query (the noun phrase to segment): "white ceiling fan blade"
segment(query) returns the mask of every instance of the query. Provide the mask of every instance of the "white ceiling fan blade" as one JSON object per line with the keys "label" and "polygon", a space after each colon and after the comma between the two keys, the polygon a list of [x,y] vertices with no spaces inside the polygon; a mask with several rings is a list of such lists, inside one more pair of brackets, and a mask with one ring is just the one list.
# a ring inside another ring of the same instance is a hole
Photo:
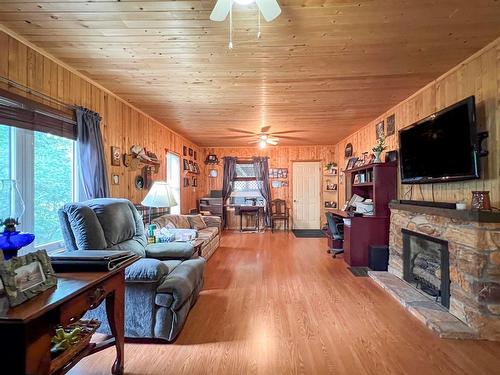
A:
{"label": "white ceiling fan blade", "polygon": [[281,10],[277,1],[275,0],[256,0],[256,3],[260,10],[263,16],[267,22],[270,22],[280,15],[281,11]]}
{"label": "white ceiling fan blade", "polygon": [[249,141],[248,144],[251,144],[258,143],[261,141],[259,140],[255,140],[253,141]]}
{"label": "white ceiling fan blade", "polygon": [[266,142],[269,144],[273,145],[277,145],[278,143],[278,139],[268,139]]}
{"label": "white ceiling fan blade", "polygon": [[232,2],[231,0],[218,0],[215,5],[213,11],[212,11],[210,16],[210,20],[215,21],[224,21],[229,13],[231,8]]}

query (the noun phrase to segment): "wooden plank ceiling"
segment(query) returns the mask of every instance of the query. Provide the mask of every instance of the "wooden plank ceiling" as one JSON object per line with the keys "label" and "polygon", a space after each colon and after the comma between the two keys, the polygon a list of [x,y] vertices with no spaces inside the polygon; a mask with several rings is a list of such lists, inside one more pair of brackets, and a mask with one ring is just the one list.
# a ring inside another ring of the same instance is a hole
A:
{"label": "wooden plank ceiling", "polygon": [[404,0],[279,0],[283,11],[280,17],[271,23],[262,22],[262,38],[257,40],[257,13],[255,5],[246,6],[234,5],[234,50],[228,50],[228,22],[211,22],[208,17],[215,1],[188,1],[24,0],[12,1],[0,0],[0,23],[114,92],[201,146],[247,145],[249,137],[242,138],[234,129],[256,132],[263,126],[271,126],[271,132],[292,131],[279,144],[334,144],[480,49],[500,35],[500,1],[490,0]]}

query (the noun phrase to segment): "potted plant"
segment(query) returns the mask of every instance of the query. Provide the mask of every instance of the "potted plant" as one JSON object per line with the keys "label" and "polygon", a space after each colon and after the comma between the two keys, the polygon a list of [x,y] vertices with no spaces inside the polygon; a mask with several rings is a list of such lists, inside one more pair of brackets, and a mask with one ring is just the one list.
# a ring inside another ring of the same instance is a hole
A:
{"label": "potted plant", "polygon": [[385,137],[379,137],[376,144],[372,149],[373,153],[374,151],[375,158],[374,163],[381,163],[382,161],[380,158],[381,153],[388,147],[385,144]]}
{"label": "potted plant", "polygon": [[330,174],[335,174],[335,169],[337,165],[337,164],[333,162],[330,162],[325,165],[325,170]]}

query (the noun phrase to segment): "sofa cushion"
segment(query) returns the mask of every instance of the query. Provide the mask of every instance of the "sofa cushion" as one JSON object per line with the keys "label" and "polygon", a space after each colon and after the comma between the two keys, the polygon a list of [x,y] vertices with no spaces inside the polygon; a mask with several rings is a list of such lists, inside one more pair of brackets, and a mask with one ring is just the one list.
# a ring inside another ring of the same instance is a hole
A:
{"label": "sofa cushion", "polygon": [[154,259],[141,259],[129,266],[125,270],[125,280],[128,282],[149,282],[156,283],[160,281],[164,276],[168,274],[169,270],[168,265],[161,261]]}
{"label": "sofa cushion", "polygon": [[201,239],[210,241],[211,240],[217,236],[219,232],[217,227],[208,227],[199,231],[198,232],[198,237]]}
{"label": "sofa cushion", "polygon": [[92,209],[85,205],[80,203],[72,203],[64,206],[59,212],[62,222],[66,223],[66,226],[62,226],[66,244],[73,244],[77,247],[69,250],[107,249],[107,245],[104,233],[96,214]]}
{"label": "sofa cushion", "polygon": [[190,223],[191,227],[192,228],[198,230],[198,231],[203,229],[207,228],[207,226],[203,219],[204,218],[200,215],[191,215],[187,217]]}
{"label": "sofa cushion", "polygon": [[173,297],[173,301],[170,308],[174,310],[181,308],[184,303],[188,300],[195,289],[199,280],[203,278],[205,260],[201,257],[196,259],[192,259],[185,261],[180,264],[171,272],[169,274],[157,288],[157,293],[162,294],[171,294]]}
{"label": "sofa cushion", "polygon": [[165,214],[167,215],[162,215],[162,216],[153,220],[153,223],[158,224],[161,228],[165,227],[169,224],[167,223],[171,223],[177,228],[191,229],[191,226],[187,217],[187,216],[183,215]]}
{"label": "sofa cushion", "polygon": [[169,243],[159,243],[151,244],[146,247],[146,254],[148,258],[165,259],[189,259],[193,254],[193,245],[189,242],[171,242]]}

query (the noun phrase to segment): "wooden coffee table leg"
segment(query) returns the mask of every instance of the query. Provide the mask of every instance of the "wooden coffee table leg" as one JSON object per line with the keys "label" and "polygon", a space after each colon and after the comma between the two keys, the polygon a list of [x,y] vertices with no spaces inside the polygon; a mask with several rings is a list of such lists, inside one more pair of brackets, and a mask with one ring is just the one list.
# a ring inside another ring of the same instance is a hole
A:
{"label": "wooden coffee table leg", "polygon": [[115,361],[112,368],[112,374],[117,375],[122,375],[124,372],[124,282],[122,277],[118,283],[117,281],[117,286],[115,290],[106,296],[106,309],[109,325],[112,333],[115,339],[116,353],[117,353]]}

